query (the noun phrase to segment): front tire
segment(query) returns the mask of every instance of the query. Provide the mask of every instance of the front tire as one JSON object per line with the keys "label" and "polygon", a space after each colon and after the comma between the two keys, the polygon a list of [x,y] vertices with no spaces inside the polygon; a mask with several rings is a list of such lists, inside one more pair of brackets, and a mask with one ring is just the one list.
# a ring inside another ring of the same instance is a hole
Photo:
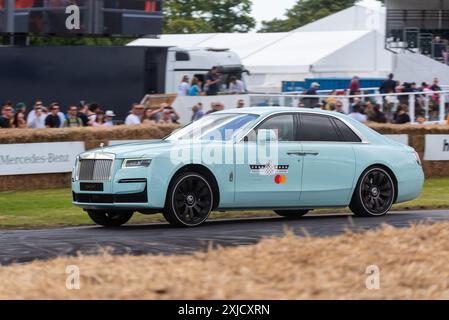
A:
{"label": "front tire", "polygon": [[288,218],[295,218],[303,216],[307,214],[310,210],[274,210],[274,212],[280,216]]}
{"label": "front tire", "polygon": [[384,169],[380,167],[373,167],[364,172],[358,182],[356,187],[349,207],[356,216],[367,217],[378,217],[386,215],[391,208],[394,202],[396,193],[395,186],[392,175]]}
{"label": "front tire", "polygon": [[91,210],[87,210],[89,217],[97,224],[106,227],[118,227],[126,223],[130,220],[133,215],[133,212],[125,211],[105,211]]}
{"label": "front tire", "polygon": [[209,182],[205,177],[198,173],[192,172],[187,172],[177,177],[171,184],[167,197],[166,205],[163,214],[167,221],[172,225],[184,227],[193,227],[201,225],[208,218],[213,207],[213,193],[212,188]]}

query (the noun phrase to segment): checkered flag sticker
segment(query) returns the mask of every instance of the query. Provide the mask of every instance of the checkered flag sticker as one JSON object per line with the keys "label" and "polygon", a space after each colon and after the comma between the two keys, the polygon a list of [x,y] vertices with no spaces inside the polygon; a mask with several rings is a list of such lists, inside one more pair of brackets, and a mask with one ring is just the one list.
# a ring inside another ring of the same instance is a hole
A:
{"label": "checkered flag sticker", "polygon": [[270,161],[265,167],[264,172],[265,170],[264,175],[271,176],[275,174],[276,172],[276,168]]}

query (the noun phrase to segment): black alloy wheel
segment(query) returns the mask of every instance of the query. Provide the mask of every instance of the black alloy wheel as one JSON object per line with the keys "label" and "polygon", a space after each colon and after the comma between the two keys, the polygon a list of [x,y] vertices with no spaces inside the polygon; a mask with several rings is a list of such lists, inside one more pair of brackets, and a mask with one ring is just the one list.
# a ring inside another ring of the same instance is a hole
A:
{"label": "black alloy wheel", "polygon": [[210,184],[207,179],[198,173],[189,172],[183,174],[176,178],[170,189],[167,199],[166,209],[164,211],[164,216],[169,223],[177,226],[192,227],[200,225],[208,218],[213,206],[213,192]]}
{"label": "black alloy wheel", "polygon": [[394,202],[395,196],[395,186],[391,176],[385,169],[378,167],[370,169],[364,173],[359,181],[353,196],[350,207],[354,214],[360,216],[383,216],[390,210]]}

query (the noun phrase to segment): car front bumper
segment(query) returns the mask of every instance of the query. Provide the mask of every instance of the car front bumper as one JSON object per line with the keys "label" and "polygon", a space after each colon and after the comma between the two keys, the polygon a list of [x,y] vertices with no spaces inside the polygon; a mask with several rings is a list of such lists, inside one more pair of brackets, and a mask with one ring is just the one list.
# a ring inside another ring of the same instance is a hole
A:
{"label": "car front bumper", "polygon": [[116,163],[112,171],[111,178],[105,181],[95,181],[77,180],[73,174],[72,179],[72,192],[73,204],[84,209],[100,209],[122,210],[127,209],[132,210],[159,209],[164,207],[165,193],[165,186],[158,175],[152,175],[151,170],[147,168],[121,169],[120,163]]}

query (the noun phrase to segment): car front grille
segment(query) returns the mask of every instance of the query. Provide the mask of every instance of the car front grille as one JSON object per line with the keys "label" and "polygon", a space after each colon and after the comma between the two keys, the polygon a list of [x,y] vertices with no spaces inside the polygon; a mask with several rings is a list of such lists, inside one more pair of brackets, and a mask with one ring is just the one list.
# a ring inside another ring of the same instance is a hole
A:
{"label": "car front grille", "polygon": [[79,163],[78,176],[78,180],[91,181],[105,181],[110,180],[111,176],[111,172],[113,160],[105,159],[80,159]]}

